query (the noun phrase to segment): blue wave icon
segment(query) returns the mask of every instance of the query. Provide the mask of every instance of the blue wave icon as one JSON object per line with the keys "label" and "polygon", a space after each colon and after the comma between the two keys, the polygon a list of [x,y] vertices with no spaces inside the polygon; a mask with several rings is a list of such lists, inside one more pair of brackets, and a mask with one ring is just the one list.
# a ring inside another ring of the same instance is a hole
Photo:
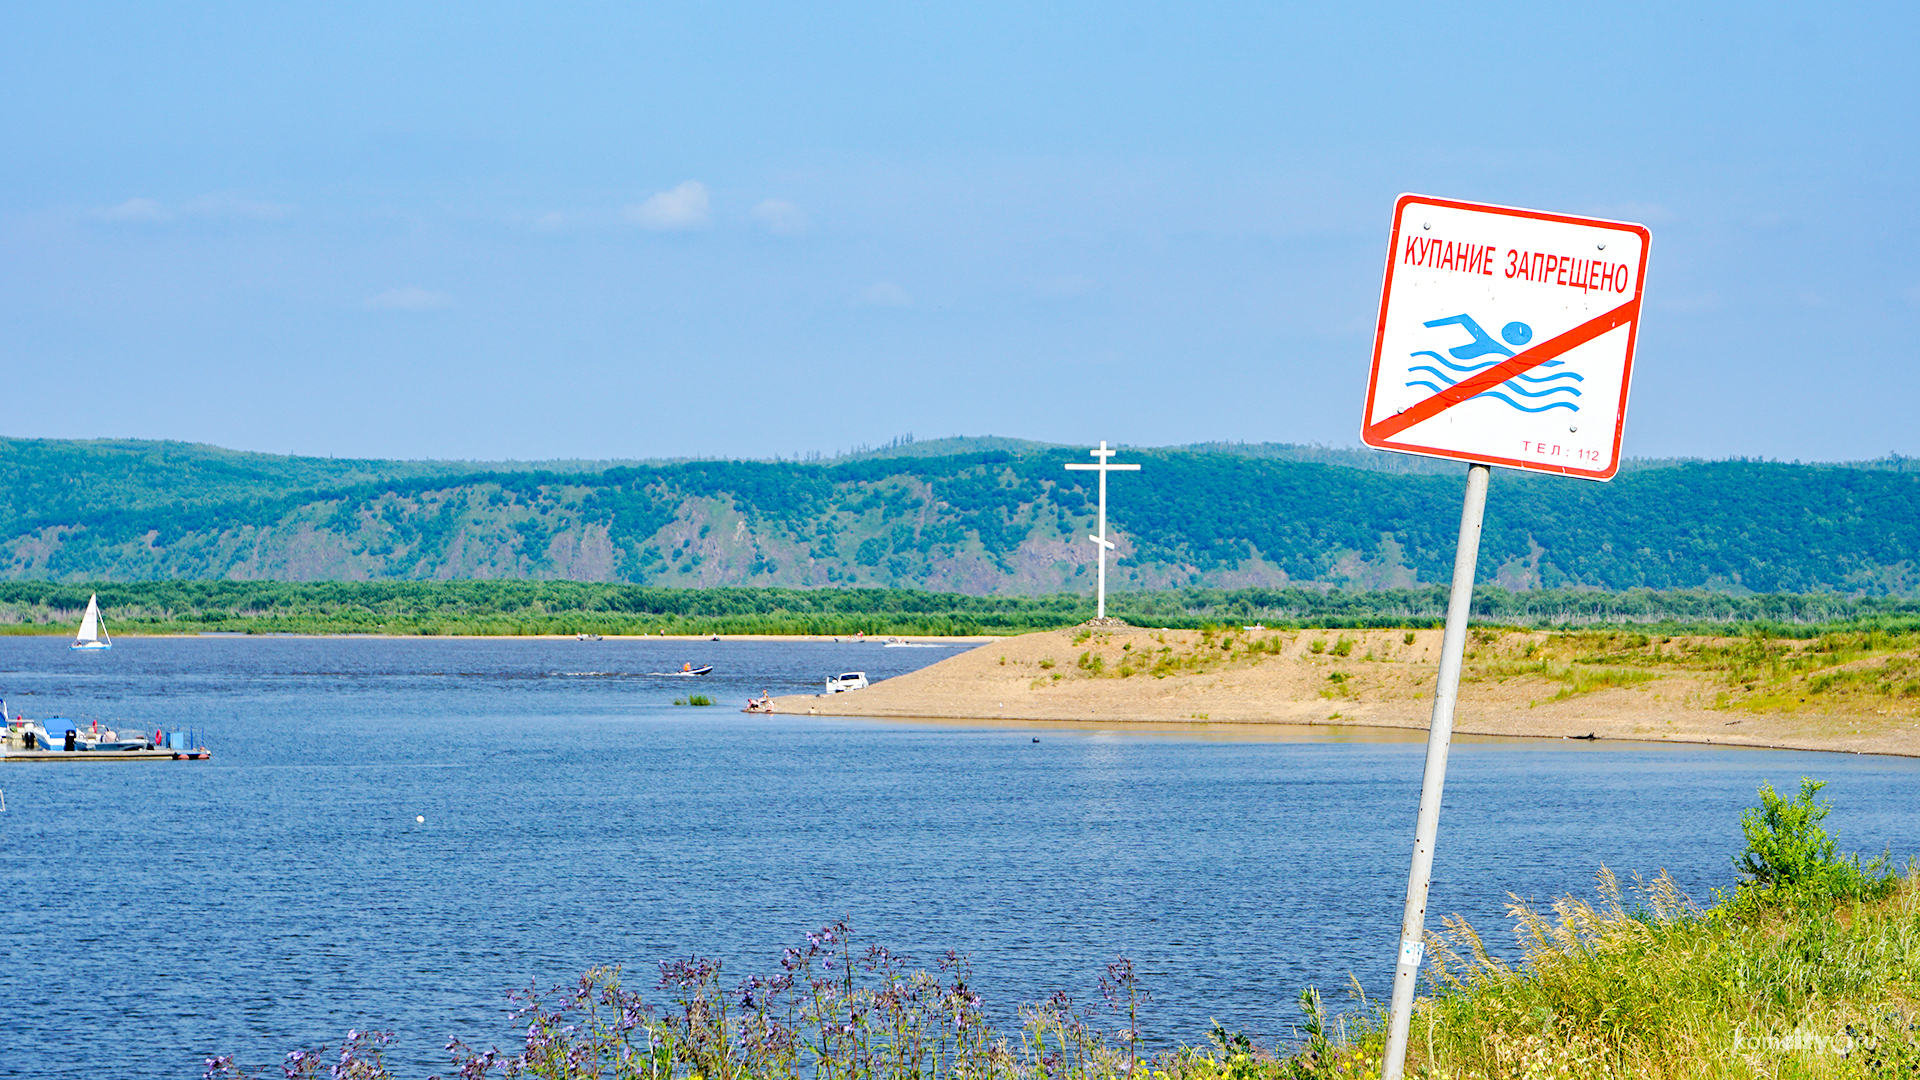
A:
{"label": "blue wave icon", "polygon": [[[1516,354],[1481,328],[1471,317],[1463,314],[1423,323],[1428,328],[1457,325],[1468,332],[1474,340],[1448,350],[1452,360],[1431,349],[1410,353],[1410,359],[1429,358],[1434,362],[1409,365],[1407,387],[1423,387],[1435,393],[1457,384],[1461,378],[1497,365]],[[1557,408],[1577,412],[1581,391],[1575,384],[1583,382],[1583,376],[1570,370],[1543,374],[1522,374],[1477,394],[1473,398],[1492,398],[1525,413],[1543,413]],[[1531,340],[1533,330],[1522,322],[1509,322],[1500,333],[1510,345],[1523,346]],[[1547,360],[1533,371],[1564,366],[1562,360]],[[1496,357],[1479,363],[1454,363],[1489,355]],[[1510,394],[1536,403],[1527,405]]]}

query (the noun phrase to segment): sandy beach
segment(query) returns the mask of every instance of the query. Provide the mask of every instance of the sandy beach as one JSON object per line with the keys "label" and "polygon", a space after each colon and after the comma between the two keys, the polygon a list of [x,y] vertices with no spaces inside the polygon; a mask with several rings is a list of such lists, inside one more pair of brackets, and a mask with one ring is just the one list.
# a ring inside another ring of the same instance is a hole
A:
{"label": "sandy beach", "polygon": [[[1425,730],[1429,721],[1441,634],[1438,630],[1273,631],[1235,628],[1221,634],[1136,628],[1080,628],[1004,638],[857,692],[777,697],[775,711],[856,716],[1171,725],[1282,724]],[[1920,756],[1920,699],[1891,685],[1914,657],[1908,652],[1828,655],[1809,642],[1768,643],[1765,656],[1749,661],[1746,640],[1480,631],[1470,640],[1455,725],[1461,735],[1659,741]],[[1752,677],[1747,663],[1766,664],[1767,678]]]}

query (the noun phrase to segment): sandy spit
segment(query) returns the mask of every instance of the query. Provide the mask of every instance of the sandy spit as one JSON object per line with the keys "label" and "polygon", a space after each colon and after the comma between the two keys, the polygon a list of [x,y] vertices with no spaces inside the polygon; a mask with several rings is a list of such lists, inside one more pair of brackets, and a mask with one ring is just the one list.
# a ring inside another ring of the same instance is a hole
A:
{"label": "sandy spit", "polygon": [[[1273,652],[1225,662],[1212,658],[1217,646],[1195,632],[1122,628],[1080,639],[1078,630],[1048,631],[1001,639],[857,692],[776,697],[775,711],[843,716],[1165,725],[1307,725],[1425,730],[1429,723],[1441,634],[1439,630],[1407,631],[1261,631],[1236,633],[1242,644],[1256,638]],[[1764,713],[1718,706],[1726,682],[1710,672],[1658,669],[1650,681],[1554,699],[1564,685],[1533,674],[1507,674],[1470,654],[1454,726],[1461,735],[1649,741],[1920,756],[1920,716],[1877,710]],[[1155,678],[1141,656],[1207,656],[1199,663]],[[1535,635],[1509,631],[1497,645],[1474,652],[1513,654]],[[1348,656],[1334,656],[1332,646],[1342,637],[1350,643]],[[1126,677],[1116,675],[1123,662],[1138,670]]]}

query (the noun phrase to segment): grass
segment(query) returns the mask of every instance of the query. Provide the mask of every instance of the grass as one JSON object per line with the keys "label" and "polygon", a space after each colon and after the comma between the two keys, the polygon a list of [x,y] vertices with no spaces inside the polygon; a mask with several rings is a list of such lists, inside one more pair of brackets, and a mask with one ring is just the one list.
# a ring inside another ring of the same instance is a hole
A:
{"label": "grass", "polygon": [[1821,634],[1805,638],[1782,638],[1759,632],[1742,637],[1694,637],[1615,631],[1585,631],[1548,634],[1478,631],[1465,678],[1469,681],[1534,676],[1561,684],[1553,698],[1557,700],[1605,689],[1643,684],[1670,677],[1706,678],[1713,705],[1722,710],[1763,714],[1818,713],[1880,713],[1890,715],[1920,715],[1920,632],[1869,629]]}
{"label": "grass", "polygon": [[[1889,872],[1884,861],[1837,855],[1821,824],[1831,807],[1817,798],[1821,783],[1806,777],[1792,800],[1762,784],[1759,806],[1741,814],[1746,848],[1733,862],[1743,881],[1702,909],[1663,874],[1626,885],[1602,866],[1595,901],[1564,896],[1545,911],[1514,897],[1508,908],[1522,952],[1517,964],[1496,958],[1473,927],[1455,916],[1428,937],[1427,996],[1418,1002],[1412,1019],[1407,1075],[1438,1080],[1494,1078],[1642,1078],[1909,1077],[1920,1075],[1920,880],[1911,864],[1904,878]],[[1354,1046],[1365,1049],[1382,1043],[1378,1013]]]}
{"label": "grass", "polygon": [[1920,891],[1911,875],[1883,898],[1786,905],[1737,898],[1711,910],[1697,907],[1664,876],[1628,889],[1603,868],[1596,902],[1564,897],[1545,912],[1516,900],[1509,907],[1524,954],[1514,966],[1492,957],[1474,929],[1455,917],[1430,939],[1429,989],[1413,1020],[1408,1075],[1438,1078],[1563,1077],[1753,1078],[1783,1076],[1919,1076]]}
{"label": "grass", "polygon": [[[1269,656],[1280,656],[1297,635],[1291,632],[1256,632],[1224,633],[1219,627],[1205,627],[1195,638],[1177,633],[1170,644],[1166,632],[1147,633],[1121,643],[1117,650],[1112,649],[1116,636],[1111,632],[1080,628],[1072,638],[1074,646],[1086,646],[1073,665],[1086,677],[1126,678],[1142,673],[1160,680],[1171,675],[1212,672],[1237,662],[1257,662]],[[1055,663],[1049,657],[1038,662],[1041,669],[1050,670]],[[1342,639],[1349,653],[1353,644]]]}
{"label": "grass", "polygon": [[1545,659],[1530,661],[1503,661],[1495,659],[1478,667],[1465,680],[1501,679],[1519,675],[1533,675],[1561,685],[1549,700],[1564,700],[1605,689],[1631,686],[1652,681],[1659,676],[1653,671],[1618,667],[1601,667],[1578,663],[1556,665]]}
{"label": "grass", "polygon": [[[1691,637],[1630,631],[1537,632],[1483,625],[1473,629],[1465,655],[1462,684],[1513,682],[1508,697],[1541,706],[1608,692],[1641,691],[1648,706],[1663,698],[1689,709],[1708,708],[1773,717],[1875,717],[1920,718],[1920,631],[1865,629],[1786,639],[1758,632],[1744,637]],[[1438,657],[1435,639],[1407,631],[1359,631],[1347,634],[1283,628],[1247,630],[1243,627],[1205,626],[1195,631],[1074,629],[1072,653],[1037,671],[1046,686],[1070,679],[1204,675],[1277,661],[1295,665],[1321,685],[1306,694],[1366,701],[1418,700],[1426,695]],[[1325,665],[1346,667],[1346,680],[1326,680]]]}

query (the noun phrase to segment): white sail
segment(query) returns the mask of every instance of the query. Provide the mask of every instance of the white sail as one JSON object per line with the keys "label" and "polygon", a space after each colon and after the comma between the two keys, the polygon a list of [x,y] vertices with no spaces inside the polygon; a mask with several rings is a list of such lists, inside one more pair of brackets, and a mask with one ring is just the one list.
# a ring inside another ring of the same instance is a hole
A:
{"label": "white sail", "polygon": [[102,625],[96,594],[91,596],[80,627],[71,647],[77,649],[102,649],[111,647],[110,635],[106,634]]}

